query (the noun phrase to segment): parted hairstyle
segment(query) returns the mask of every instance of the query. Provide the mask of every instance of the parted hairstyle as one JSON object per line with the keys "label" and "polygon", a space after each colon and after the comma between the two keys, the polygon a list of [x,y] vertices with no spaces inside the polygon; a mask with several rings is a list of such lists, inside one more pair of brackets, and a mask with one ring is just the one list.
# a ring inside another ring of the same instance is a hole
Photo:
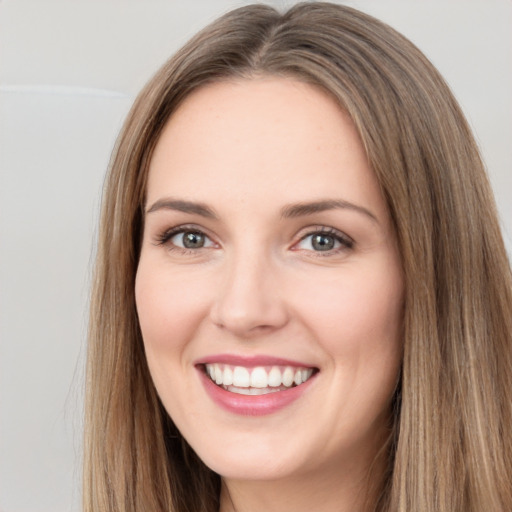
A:
{"label": "parted hairstyle", "polygon": [[352,8],[321,2],[297,4],[283,14],[269,6],[252,5],[229,12],[199,33],[162,67],[141,92],[127,118],[114,150],[104,193],[90,315],[86,392],[84,512],[218,512],[220,477],[204,465],[177,430],[159,400],[148,372],[134,298],[134,284],[140,250],[148,164],[163,127],[189,93],[207,84],[230,79],[249,79],[260,76],[289,77],[314,85],[330,94],[352,119],[389,208],[398,241],[405,284],[401,381],[394,397],[392,436],[384,450],[388,465],[377,497],[370,509],[382,512],[503,512],[512,510],[512,283],[510,267],[501,235],[494,200],[475,141],[455,99],[436,69],[412,43],[385,24]]}

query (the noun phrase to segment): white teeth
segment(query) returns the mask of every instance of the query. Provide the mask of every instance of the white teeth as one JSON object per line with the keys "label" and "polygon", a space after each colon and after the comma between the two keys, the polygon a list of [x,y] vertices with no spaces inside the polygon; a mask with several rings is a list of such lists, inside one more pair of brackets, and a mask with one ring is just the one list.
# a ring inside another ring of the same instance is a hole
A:
{"label": "white teeth", "polygon": [[226,385],[232,385],[233,383],[233,372],[230,367],[226,366],[224,369],[223,376],[223,384]]}
{"label": "white teeth", "polygon": [[229,390],[232,392],[234,392],[238,394],[247,395],[251,395],[251,388],[242,388],[231,386],[230,385]]}
{"label": "white teeth", "polygon": [[295,385],[299,385],[307,381],[313,375],[313,368],[308,368],[282,367],[274,366],[269,369],[261,366],[252,369],[241,366],[232,366],[220,364],[206,364],[205,369],[207,374],[216,385],[223,386],[236,393],[256,395],[271,392],[284,390]]}
{"label": "white teeth", "polygon": [[294,378],[294,374],[293,370],[289,367],[286,367],[286,368],[283,373],[282,378],[282,384],[287,387],[288,387],[292,386]]}
{"label": "white teeth", "polygon": [[288,389],[289,388],[275,388],[267,387],[262,389],[258,388],[240,388],[232,386],[227,386],[226,389],[233,393],[245,395],[261,395],[268,394]]}
{"label": "white teeth", "polygon": [[233,373],[233,385],[237,387],[250,387],[250,375],[248,370],[244,367],[236,366]]}
{"label": "white teeth", "polygon": [[281,371],[276,366],[272,367],[268,375],[268,386],[274,387],[278,387],[282,384],[282,380]]}
{"label": "white teeth", "polygon": [[263,367],[257,367],[252,370],[250,379],[250,383],[251,387],[256,388],[266,388],[268,385],[268,378],[267,373]]}
{"label": "white teeth", "polygon": [[217,364],[215,367],[215,381],[218,385],[223,383],[223,373],[219,366]]}

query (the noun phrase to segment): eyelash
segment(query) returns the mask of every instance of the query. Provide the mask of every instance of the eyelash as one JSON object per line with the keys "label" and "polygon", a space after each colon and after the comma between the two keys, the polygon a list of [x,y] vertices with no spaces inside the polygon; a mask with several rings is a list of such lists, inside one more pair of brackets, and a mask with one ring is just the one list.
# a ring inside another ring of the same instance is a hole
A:
{"label": "eyelash", "polygon": [[[318,235],[331,237],[341,245],[339,247],[324,251],[306,250],[309,252],[313,253],[315,257],[326,257],[335,255],[354,248],[354,240],[334,228],[327,228],[324,226],[318,226],[316,227],[308,228],[308,232],[303,236],[300,239],[294,246],[295,247],[309,238]],[[298,251],[302,249],[294,249]]]}
{"label": "eyelash", "polygon": [[[166,230],[156,237],[156,245],[161,246],[165,245],[175,236],[179,234],[190,232],[199,234],[204,236],[205,238],[210,239],[210,237],[202,230],[192,225],[181,225]],[[173,251],[178,251],[184,254],[188,254],[197,253],[198,249],[180,247],[173,244],[169,245],[168,250]]]}
{"label": "eyelash", "polygon": [[[295,247],[314,235],[320,235],[334,238],[335,242],[339,243],[340,247],[324,251],[317,251],[305,249],[292,249],[297,251],[302,250],[315,254],[315,257],[326,257],[354,248],[354,241],[349,237],[343,233],[333,228],[327,228],[324,226],[308,227],[308,232],[301,237],[299,241],[295,243],[293,247]],[[175,236],[179,234],[190,232],[199,234],[210,240],[212,239],[202,230],[192,225],[181,225],[166,230],[156,237],[156,245],[161,246],[165,245]],[[197,253],[199,249],[202,249],[206,247],[196,248],[183,248],[170,243],[169,251],[178,251],[184,254],[188,254]]]}

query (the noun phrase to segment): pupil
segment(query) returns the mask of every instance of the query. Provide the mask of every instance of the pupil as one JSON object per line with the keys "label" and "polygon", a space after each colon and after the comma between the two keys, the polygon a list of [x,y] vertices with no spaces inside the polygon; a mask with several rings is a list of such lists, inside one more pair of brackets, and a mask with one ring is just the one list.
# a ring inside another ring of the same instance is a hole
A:
{"label": "pupil", "polygon": [[313,236],[312,245],[315,250],[322,251],[326,251],[331,250],[334,246],[335,242],[333,236],[318,234]]}
{"label": "pupil", "polygon": [[191,232],[186,232],[183,237],[183,243],[184,247],[189,248],[200,248],[204,246],[204,237],[201,233]]}

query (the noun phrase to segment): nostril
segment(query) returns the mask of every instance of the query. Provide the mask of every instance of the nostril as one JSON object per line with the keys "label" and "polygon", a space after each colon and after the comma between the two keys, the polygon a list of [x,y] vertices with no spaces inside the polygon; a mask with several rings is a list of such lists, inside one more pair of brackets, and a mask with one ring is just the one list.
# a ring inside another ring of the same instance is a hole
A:
{"label": "nostril", "polygon": [[285,325],[288,321],[288,314],[285,300],[276,290],[275,284],[271,279],[268,268],[264,268],[262,263],[253,264],[243,263],[235,266],[227,281],[220,285],[219,291],[211,307],[210,316],[211,321],[219,328],[232,332],[240,337],[245,337],[266,332],[270,332]]}

